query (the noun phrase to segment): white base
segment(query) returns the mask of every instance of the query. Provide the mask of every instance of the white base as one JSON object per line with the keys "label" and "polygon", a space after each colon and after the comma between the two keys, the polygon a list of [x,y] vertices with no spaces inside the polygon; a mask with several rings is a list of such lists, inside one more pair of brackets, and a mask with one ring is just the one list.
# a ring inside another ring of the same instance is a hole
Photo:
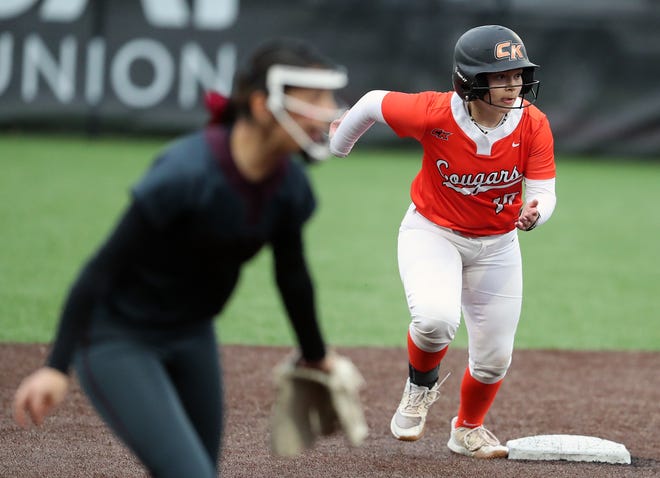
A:
{"label": "white base", "polygon": [[506,445],[509,449],[508,459],[531,460],[560,460],[613,463],[618,464],[631,464],[630,454],[624,445],[595,437],[575,435],[538,435],[508,441]]}

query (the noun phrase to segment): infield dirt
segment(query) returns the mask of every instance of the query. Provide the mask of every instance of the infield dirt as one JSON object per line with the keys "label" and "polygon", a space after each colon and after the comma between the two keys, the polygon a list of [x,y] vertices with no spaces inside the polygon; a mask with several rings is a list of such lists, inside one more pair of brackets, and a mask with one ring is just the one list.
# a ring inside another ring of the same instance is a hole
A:
{"label": "infield dirt", "polygon": [[[389,420],[399,400],[407,372],[405,349],[387,348],[341,348],[337,350],[353,359],[368,383],[362,394],[370,434],[363,446],[351,449],[341,435],[321,439],[316,448],[295,458],[275,458],[269,451],[269,421],[274,392],[271,376],[272,367],[291,350],[284,347],[222,346],[226,408],[225,430],[220,468],[222,477],[392,477],[411,478],[434,477],[640,477],[660,477],[660,384],[658,380],[660,352],[515,351],[512,365],[485,425],[503,441],[538,434],[572,434],[594,436],[625,444],[632,456],[632,465],[617,465],[594,463],[477,460],[453,454],[446,447],[450,421],[457,411],[460,381],[467,361],[467,350],[451,348],[443,363],[442,369],[453,373],[442,388],[442,396],[430,411],[425,436],[417,442],[401,442],[390,437]],[[22,377],[43,363],[47,350],[45,345],[0,344],[0,398],[3,410],[0,419],[0,477],[144,477],[148,474],[96,416],[75,381],[67,402],[39,429],[22,430],[13,423],[11,416],[11,398]]]}

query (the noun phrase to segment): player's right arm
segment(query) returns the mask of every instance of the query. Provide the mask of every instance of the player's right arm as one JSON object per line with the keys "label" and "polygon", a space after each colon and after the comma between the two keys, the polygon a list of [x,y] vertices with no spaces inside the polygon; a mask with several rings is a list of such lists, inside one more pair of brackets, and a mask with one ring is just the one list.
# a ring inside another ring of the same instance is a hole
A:
{"label": "player's right arm", "polygon": [[434,106],[437,96],[435,92],[407,93],[379,90],[373,90],[364,95],[344,116],[331,124],[329,134],[331,139],[330,144],[330,150],[333,155],[341,157],[347,156],[359,138],[376,122],[385,124],[400,137],[409,137],[421,141],[427,127],[428,112]]}
{"label": "player's right arm", "polygon": [[75,347],[96,303],[105,295],[120,272],[139,256],[148,243],[151,229],[147,224],[136,205],[132,203],[114,231],[105,243],[83,269],[71,288],[61,315],[55,340],[46,365],[38,369],[23,380],[15,393],[13,408],[15,421],[22,427],[27,427],[29,423],[28,416],[37,426],[65,399],[69,382],[68,371]]}
{"label": "player's right arm", "polygon": [[28,416],[36,425],[40,425],[48,414],[63,401],[68,390],[69,382],[68,376],[61,371],[48,367],[42,367],[24,379],[19,386],[15,395],[13,407],[15,421],[20,427],[27,428],[29,424]]}
{"label": "player's right arm", "polygon": [[148,173],[133,189],[133,200],[110,235],[81,271],[69,292],[62,311],[52,349],[45,365],[27,377],[19,386],[14,398],[14,416],[19,425],[26,427],[28,414],[35,424],[40,424],[65,397],[68,387],[68,371],[75,350],[97,304],[105,299],[111,291],[118,277],[129,268],[134,266],[155,241],[161,229],[185,210],[195,199],[195,180],[199,175],[196,170],[185,167],[191,154],[179,157],[160,156]]}
{"label": "player's right arm", "polygon": [[382,101],[389,91],[379,90],[372,90],[364,95],[343,117],[333,122],[330,127],[330,150],[332,154],[338,157],[346,157],[360,137],[376,122],[385,123],[382,111]]}

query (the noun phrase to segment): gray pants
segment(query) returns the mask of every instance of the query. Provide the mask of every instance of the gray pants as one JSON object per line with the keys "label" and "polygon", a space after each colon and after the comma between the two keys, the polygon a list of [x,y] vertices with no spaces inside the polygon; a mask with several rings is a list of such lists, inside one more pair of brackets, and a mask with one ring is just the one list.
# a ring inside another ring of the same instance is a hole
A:
{"label": "gray pants", "polygon": [[134,328],[110,319],[106,313],[97,313],[92,321],[89,337],[76,353],[75,366],[81,386],[97,411],[112,430],[137,456],[154,477],[217,477],[222,427],[222,399],[221,370],[212,321],[187,326],[156,329]]}

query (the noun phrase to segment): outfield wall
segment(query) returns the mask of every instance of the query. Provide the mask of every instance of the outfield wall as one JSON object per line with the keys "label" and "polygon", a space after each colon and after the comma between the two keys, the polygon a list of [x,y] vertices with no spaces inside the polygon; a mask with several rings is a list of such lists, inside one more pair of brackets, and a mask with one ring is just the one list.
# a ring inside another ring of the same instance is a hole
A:
{"label": "outfield wall", "polygon": [[[348,66],[351,82],[343,95],[350,104],[371,88],[413,91],[451,88],[450,76],[453,45],[462,32],[478,24],[500,23],[520,32],[532,60],[541,65],[538,77],[543,81],[539,105],[549,116],[556,136],[557,150],[564,153],[660,156],[660,3],[649,0],[550,0],[246,0],[1,0],[0,5],[0,125],[6,127],[67,127],[89,131],[178,132],[202,125],[205,118],[200,99],[204,88],[230,92],[233,74],[241,59],[264,38],[285,35],[309,39],[335,60]],[[375,128],[364,140],[373,144],[389,144],[397,139],[384,128]]]}

